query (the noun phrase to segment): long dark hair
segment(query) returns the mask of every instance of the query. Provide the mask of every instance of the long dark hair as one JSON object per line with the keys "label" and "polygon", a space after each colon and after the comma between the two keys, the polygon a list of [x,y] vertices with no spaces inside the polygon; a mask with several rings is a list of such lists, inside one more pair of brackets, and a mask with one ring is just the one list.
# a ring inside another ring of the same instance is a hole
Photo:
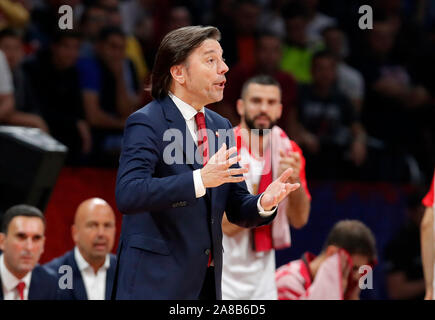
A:
{"label": "long dark hair", "polygon": [[185,62],[188,57],[193,50],[198,47],[207,39],[213,39],[219,41],[221,36],[220,32],[216,27],[208,26],[188,26],[171,31],[164,37],[158,49],[156,56],[154,65],[151,76],[151,94],[154,99],[161,99],[167,95],[168,93],[172,78],[170,71],[170,68],[175,65]]}

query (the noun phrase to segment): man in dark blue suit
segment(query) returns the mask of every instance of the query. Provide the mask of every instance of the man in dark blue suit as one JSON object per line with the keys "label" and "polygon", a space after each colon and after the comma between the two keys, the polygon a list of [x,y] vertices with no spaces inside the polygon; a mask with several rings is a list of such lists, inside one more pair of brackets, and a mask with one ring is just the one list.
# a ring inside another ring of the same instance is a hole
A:
{"label": "man in dark blue suit", "polygon": [[56,277],[46,268],[37,264],[44,249],[45,237],[45,219],[40,210],[34,207],[26,205],[18,205],[12,207],[6,211],[2,218],[2,222],[0,236],[0,248],[3,252],[0,257],[0,300],[53,300],[58,298],[57,292],[58,286]]}
{"label": "man in dark blue suit", "polygon": [[118,249],[118,261],[113,293],[115,299],[221,299],[222,248],[222,216],[225,211],[230,222],[245,227],[254,227],[271,222],[276,214],[276,206],[292,191],[298,188],[299,184],[286,183],[292,171],[288,169],[260,195],[254,197],[247,190],[243,175],[248,170],[237,165],[241,156],[231,157],[237,150],[234,145],[230,121],[203,106],[222,100],[226,73],[228,68],[223,59],[219,30],[213,27],[192,26],[174,30],[165,36],[158,50],[152,74],[151,94],[155,100],[130,116],[126,123],[116,187],[117,208],[124,214],[120,241]]}
{"label": "man in dark blue suit", "polygon": [[[113,211],[109,204],[102,199],[96,198],[91,198],[81,203],[77,209],[72,230],[72,235],[76,245],[74,249],[60,257],[56,258],[45,265],[58,275],[59,281],[64,282],[60,291],[62,300],[110,300],[112,289],[116,263],[116,257],[110,253],[114,245],[115,231],[115,216]],[[66,277],[64,266],[68,266],[72,272],[72,279]],[[67,284],[72,280],[72,287]]]}

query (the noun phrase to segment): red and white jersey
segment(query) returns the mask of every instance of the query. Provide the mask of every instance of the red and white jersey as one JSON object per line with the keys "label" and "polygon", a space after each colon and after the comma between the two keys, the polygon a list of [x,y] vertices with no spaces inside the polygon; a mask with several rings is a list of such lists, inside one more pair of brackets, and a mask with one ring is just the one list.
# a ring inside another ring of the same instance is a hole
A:
{"label": "red and white jersey", "polygon": [[315,257],[312,253],[305,253],[303,259],[296,260],[282,266],[276,270],[276,274],[275,278],[277,287],[278,295],[278,300],[298,300],[306,295],[308,289],[312,283],[312,278],[309,270],[308,265]]}
{"label": "red and white jersey", "polygon": [[434,171],[434,175],[429,192],[427,194],[424,198],[422,202],[424,206],[429,207],[435,207],[435,196],[434,191],[435,177],[435,173]]}
{"label": "red and white jersey", "polygon": [[[253,243],[251,229],[244,229],[231,237],[223,234],[223,245],[224,249],[223,260],[222,287],[222,298],[225,300],[277,300],[277,292],[275,282],[275,253],[273,249],[268,251],[260,252],[253,251]],[[251,151],[247,143],[241,139],[240,126],[234,129],[238,150],[241,157],[240,165],[249,168],[249,172],[245,176],[245,180],[248,189],[251,193],[256,194],[258,190],[259,183],[265,164],[264,159],[255,156]],[[305,175],[305,161],[301,149],[297,144],[290,140],[292,151],[300,153],[301,160],[300,181],[309,198],[311,197],[308,191]],[[276,154],[271,157],[280,157]],[[289,139],[283,131],[285,138]]]}

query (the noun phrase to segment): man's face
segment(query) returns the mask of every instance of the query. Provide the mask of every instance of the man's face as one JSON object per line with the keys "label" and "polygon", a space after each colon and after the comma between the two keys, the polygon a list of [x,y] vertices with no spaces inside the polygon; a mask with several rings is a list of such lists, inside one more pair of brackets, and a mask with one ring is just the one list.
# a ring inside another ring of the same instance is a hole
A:
{"label": "man's face", "polygon": [[337,57],[341,57],[342,53],[343,43],[343,36],[342,32],[338,30],[332,29],[325,33],[324,38],[325,45],[332,54]]}
{"label": "man's face", "polygon": [[239,114],[243,120],[250,129],[271,129],[276,122],[280,117],[282,112],[281,95],[280,89],[276,86],[272,85],[264,85],[255,83],[251,83],[247,88],[243,98],[238,100],[238,104],[237,106]]}
{"label": "man's face", "polygon": [[185,82],[184,86],[189,99],[192,103],[204,106],[222,100],[226,78],[225,77],[225,73],[229,70],[222,57],[223,51],[218,41],[211,39],[207,39],[197,48],[190,54],[183,68]]}
{"label": "man's face", "polygon": [[0,42],[0,48],[4,53],[8,61],[10,68],[13,69],[17,67],[23,59],[25,54],[24,51],[23,45],[20,39],[15,37],[4,37]]}
{"label": "man's face", "polygon": [[351,271],[353,280],[358,283],[360,278],[363,275],[359,273],[359,269],[360,267],[365,265],[369,265],[369,258],[366,256],[358,254],[354,254],[350,256],[352,257],[353,267]]}
{"label": "man's face", "polygon": [[391,24],[387,22],[379,22],[375,23],[372,30],[370,30],[369,37],[369,44],[373,52],[376,54],[383,56],[388,54],[394,46],[395,36],[393,28]]}
{"label": "man's face", "polygon": [[290,19],[287,19],[286,23],[287,35],[288,39],[293,43],[297,45],[304,46],[306,41],[306,30],[305,32],[307,22],[305,18],[301,17],[294,17]]}
{"label": "man's face", "polygon": [[96,205],[84,209],[84,210],[77,219],[73,228],[73,238],[85,259],[103,259],[112,249],[114,244],[115,234],[115,218],[112,209],[106,204],[96,204]]}
{"label": "man's face", "polygon": [[7,234],[0,233],[0,248],[3,252],[6,266],[16,277],[21,278],[33,269],[39,260],[42,253],[43,253],[45,240],[44,233],[44,223],[40,218],[36,217],[17,216],[12,219],[8,228]]}
{"label": "man's face", "polygon": [[258,40],[257,53],[257,66],[262,69],[268,72],[273,72],[279,68],[279,64],[281,60],[282,54],[281,42],[279,38],[271,36],[263,36]]}
{"label": "man's face", "polygon": [[57,63],[61,68],[69,68],[75,65],[79,55],[80,45],[80,40],[75,38],[64,38],[58,43],[53,45],[53,57]]}
{"label": "man's face", "polygon": [[336,64],[335,60],[329,57],[320,57],[312,61],[312,76],[314,85],[322,87],[329,87],[333,85],[336,79]]}
{"label": "man's face", "polygon": [[104,41],[99,44],[99,52],[101,56],[106,62],[121,61],[125,58],[126,41],[123,37],[119,35],[113,34]]}
{"label": "man's face", "polygon": [[105,10],[101,8],[91,7],[87,13],[87,19],[84,26],[86,35],[90,37],[91,39],[95,39],[100,31],[106,24],[108,19],[107,14]]}

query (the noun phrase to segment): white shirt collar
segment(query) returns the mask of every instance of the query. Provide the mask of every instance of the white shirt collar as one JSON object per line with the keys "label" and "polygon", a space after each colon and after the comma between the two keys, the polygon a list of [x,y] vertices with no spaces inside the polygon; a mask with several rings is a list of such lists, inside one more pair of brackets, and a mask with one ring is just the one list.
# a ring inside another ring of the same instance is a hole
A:
{"label": "white shirt collar", "polygon": [[[184,118],[186,121],[190,120],[196,115],[198,111],[193,107],[180,99],[171,92],[169,90],[168,94],[182,114]],[[205,113],[205,108],[203,107],[199,112]]]}
{"label": "white shirt collar", "polygon": [[[83,257],[80,252],[80,251],[77,246],[74,249],[74,257],[75,259],[79,270],[82,271],[88,269],[93,269],[90,265]],[[108,253],[106,256],[105,262],[103,265],[99,270],[101,270],[101,268],[104,268],[105,270],[109,269],[110,265],[110,256]]]}
{"label": "white shirt collar", "polygon": [[32,271],[29,272],[21,279],[16,278],[8,269],[5,264],[4,260],[4,256],[3,253],[0,257],[0,276],[3,287],[8,291],[15,289],[19,282],[23,281],[26,285],[25,288],[29,289],[31,279]]}

